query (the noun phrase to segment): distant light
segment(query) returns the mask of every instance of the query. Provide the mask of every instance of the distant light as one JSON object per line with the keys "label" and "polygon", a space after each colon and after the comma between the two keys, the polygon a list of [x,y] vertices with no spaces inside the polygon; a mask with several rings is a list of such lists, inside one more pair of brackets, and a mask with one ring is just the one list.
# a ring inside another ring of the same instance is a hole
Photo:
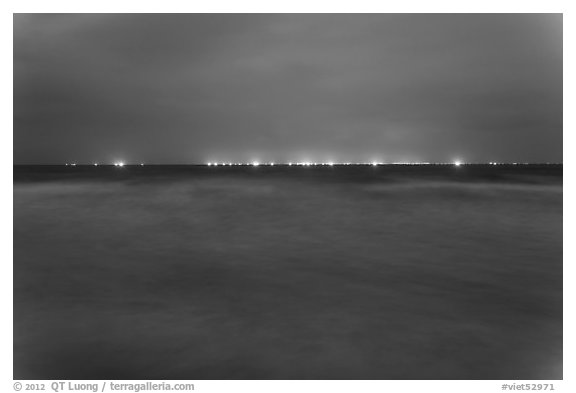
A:
{"label": "distant light", "polygon": [[274,162],[272,162],[271,161],[270,166],[274,166]]}
{"label": "distant light", "polygon": [[460,166],[461,164],[461,162],[457,160],[457,161],[454,162],[455,167],[456,166]]}
{"label": "distant light", "polygon": [[94,163],[94,166],[98,166],[98,163]]}
{"label": "distant light", "polygon": [[117,162],[113,165],[120,167],[123,167],[124,165],[124,163],[122,162]]}
{"label": "distant light", "polygon": [[144,166],[144,163],[141,163],[140,166]]}
{"label": "distant light", "polygon": [[376,166],[379,164],[376,162],[372,162],[372,166]]}
{"label": "distant light", "polygon": [[292,166],[292,162],[290,162],[289,161],[288,166]]}
{"label": "distant light", "polygon": [[328,162],[329,167],[330,166],[333,166],[335,164],[332,162]]}
{"label": "distant light", "polygon": [[252,166],[256,166],[255,167],[260,165],[259,162],[255,161],[252,163]]}
{"label": "distant light", "polygon": [[75,166],[76,166],[76,163],[73,163],[70,165]]}

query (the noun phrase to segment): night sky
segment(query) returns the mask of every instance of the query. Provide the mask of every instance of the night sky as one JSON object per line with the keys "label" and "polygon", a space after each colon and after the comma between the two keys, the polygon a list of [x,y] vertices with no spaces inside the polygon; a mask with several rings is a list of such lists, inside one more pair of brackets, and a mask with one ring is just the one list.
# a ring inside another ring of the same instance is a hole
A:
{"label": "night sky", "polygon": [[36,15],[14,15],[14,164],[106,163],[117,161],[173,164],[202,163],[208,161],[419,161],[450,162],[456,159],[472,162],[506,161],[531,162],[562,162],[562,16],[558,14],[487,14],[457,15],[381,14],[299,15],[211,14],[146,15],[142,14]]}

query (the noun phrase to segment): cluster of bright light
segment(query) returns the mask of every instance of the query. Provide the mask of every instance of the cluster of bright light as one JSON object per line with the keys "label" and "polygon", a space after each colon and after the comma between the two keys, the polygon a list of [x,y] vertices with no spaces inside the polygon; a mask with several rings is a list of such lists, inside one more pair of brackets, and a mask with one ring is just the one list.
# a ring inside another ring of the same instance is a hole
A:
{"label": "cluster of bright light", "polygon": [[[331,161],[325,162],[313,162],[307,161],[282,163],[278,165],[296,166],[302,166],[306,167],[311,166],[329,166],[331,167],[336,165],[341,166],[357,165],[358,166],[373,166],[375,167],[383,165],[450,165],[459,166],[467,164],[459,160],[456,160],[452,162],[439,162],[435,163],[427,162],[399,162],[385,163],[376,161],[368,162],[335,162]],[[258,161],[254,161],[250,162],[207,162],[206,166],[251,166],[255,167],[260,166],[273,166],[277,165],[275,162],[268,162],[262,163]],[[528,165],[531,163],[522,163],[514,162],[510,163],[494,162],[489,162],[488,165]],[[122,167],[126,165],[123,161],[117,161],[112,164],[117,167]],[[78,163],[65,163],[66,166],[76,166]],[[92,166],[99,166],[99,163],[95,162]],[[138,165],[145,166],[144,162]]]}
{"label": "cluster of bright light", "polygon": [[[311,162],[305,161],[307,162],[297,162],[296,165],[301,166],[325,166],[344,165],[349,165],[343,163],[337,164],[331,161],[329,162]],[[291,165],[292,165],[292,163],[288,164]]]}
{"label": "cluster of bright light", "polygon": [[[269,166],[282,165],[293,166],[293,165],[306,167],[311,166],[347,166],[351,165],[364,166],[373,166],[375,167],[383,165],[450,165],[459,166],[469,164],[458,160],[451,162],[399,162],[385,163],[376,161],[368,162],[357,162],[353,163],[349,162],[335,162],[331,161],[325,162],[312,162],[308,161],[283,163],[277,164],[274,162],[268,162],[262,163],[258,161],[246,162],[208,162],[204,165],[211,166],[251,166],[255,167],[260,166]],[[491,162],[485,163],[478,163],[476,164],[501,165],[530,165],[530,163],[524,162]],[[117,167],[122,167],[126,165],[123,161],[117,161],[112,164]],[[65,166],[77,166],[77,163],[73,162],[74,163],[65,163]],[[99,162],[94,162],[92,166],[99,166]],[[554,163],[547,162],[544,164],[549,165]],[[144,166],[144,163],[140,163],[139,166]]]}
{"label": "cluster of bright light", "polygon": [[[447,163],[439,163],[421,162],[393,162],[389,165],[446,165]],[[450,164],[452,164],[453,163],[448,163]]]}
{"label": "cluster of bright light", "polygon": [[223,162],[209,162],[205,164],[208,166],[237,166],[248,165],[252,165],[252,163],[241,163]]}
{"label": "cluster of bright light", "polygon": [[[331,161],[325,162],[312,162],[308,161],[296,162],[292,162],[277,164],[274,162],[268,162],[262,163],[258,161],[246,162],[207,162],[206,166],[251,166],[255,167],[260,166],[273,166],[277,165],[298,166],[329,166],[331,167],[336,165],[343,166],[355,165],[360,166],[375,166],[373,167],[384,165],[449,165],[460,166],[471,163],[466,163],[459,160],[456,160],[452,162],[399,162],[385,163],[376,161],[368,162],[357,162],[353,163],[349,162],[335,162]],[[485,163],[478,163],[476,164],[501,165],[530,165],[530,163],[524,162],[491,162]],[[112,164],[117,167],[122,167],[126,165],[123,161],[117,161]],[[65,163],[65,166],[77,166],[77,163],[73,162],[74,163]],[[94,162],[92,166],[99,166],[99,162]],[[140,163],[139,166],[144,166],[144,163]],[[546,162],[547,166],[552,163]]]}
{"label": "cluster of bright light", "polygon": [[331,161],[325,162],[314,162],[308,161],[294,162],[290,162],[278,164],[274,162],[268,162],[262,163],[258,161],[251,162],[236,163],[224,162],[207,162],[205,166],[273,166],[277,165],[296,166],[333,166],[337,165],[344,166],[354,165],[363,166],[399,165],[441,165],[439,164],[448,165],[460,165],[463,164],[459,161],[451,163],[441,163],[419,162],[395,162],[387,164],[382,162],[375,161],[369,162],[335,162]]}

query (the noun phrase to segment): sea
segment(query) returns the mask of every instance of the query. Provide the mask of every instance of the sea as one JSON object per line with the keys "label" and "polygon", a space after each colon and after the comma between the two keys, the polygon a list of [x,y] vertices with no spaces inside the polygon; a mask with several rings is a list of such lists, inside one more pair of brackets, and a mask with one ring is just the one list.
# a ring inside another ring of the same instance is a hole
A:
{"label": "sea", "polygon": [[175,379],[192,380],[215,379],[332,379],[405,380],[500,379],[515,380],[562,379],[563,344],[562,165],[517,165],[241,166],[13,166],[14,379]]}

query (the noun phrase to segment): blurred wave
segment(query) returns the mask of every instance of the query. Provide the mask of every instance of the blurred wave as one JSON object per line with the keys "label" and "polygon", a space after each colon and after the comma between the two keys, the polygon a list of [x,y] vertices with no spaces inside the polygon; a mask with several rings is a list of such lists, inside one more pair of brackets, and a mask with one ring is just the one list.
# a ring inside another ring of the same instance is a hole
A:
{"label": "blurred wave", "polygon": [[557,379],[562,378],[562,173],[548,169],[516,170],[508,168],[493,172],[421,170],[376,173],[370,169],[325,171],[247,170],[216,173],[169,168],[119,172],[68,172],[31,168],[15,171],[14,196],[14,379]]}

